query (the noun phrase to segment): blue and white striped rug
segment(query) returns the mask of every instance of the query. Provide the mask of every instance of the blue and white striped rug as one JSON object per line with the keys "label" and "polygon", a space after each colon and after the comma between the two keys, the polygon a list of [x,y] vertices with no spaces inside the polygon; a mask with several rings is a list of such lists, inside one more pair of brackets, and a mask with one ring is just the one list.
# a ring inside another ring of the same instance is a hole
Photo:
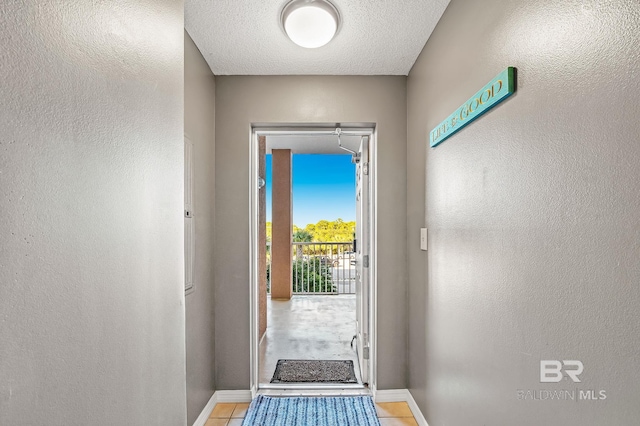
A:
{"label": "blue and white striped rug", "polygon": [[269,397],[260,395],[252,401],[242,424],[244,426],[380,426],[372,398],[367,396],[339,397]]}

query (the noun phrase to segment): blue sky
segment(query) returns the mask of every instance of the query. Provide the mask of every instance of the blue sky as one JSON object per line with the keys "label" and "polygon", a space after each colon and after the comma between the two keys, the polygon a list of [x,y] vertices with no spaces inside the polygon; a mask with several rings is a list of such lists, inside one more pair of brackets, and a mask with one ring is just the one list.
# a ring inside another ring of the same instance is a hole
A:
{"label": "blue sky", "polygon": [[[293,223],[299,227],[303,228],[310,223],[316,223],[322,219],[333,221],[340,218],[346,221],[355,221],[355,165],[351,163],[351,154],[343,155],[295,154],[293,158]],[[271,155],[266,155],[267,221],[271,221],[272,199],[271,192]]]}

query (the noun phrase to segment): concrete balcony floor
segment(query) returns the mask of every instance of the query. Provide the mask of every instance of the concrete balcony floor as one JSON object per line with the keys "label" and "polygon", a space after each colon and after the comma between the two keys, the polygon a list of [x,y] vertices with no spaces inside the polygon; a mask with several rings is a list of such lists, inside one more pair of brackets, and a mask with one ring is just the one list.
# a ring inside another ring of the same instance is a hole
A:
{"label": "concrete balcony floor", "polygon": [[349,345],[356,332],[356,295],[294,295],[290,301],[267,300],[267,330],[260,344],[259,353],[260,358],[259,375],[261,385],[269,384],[273,376],[278,359],[327,360],[353,360],[356,374],[360,383],[360,374],[356,351]]}

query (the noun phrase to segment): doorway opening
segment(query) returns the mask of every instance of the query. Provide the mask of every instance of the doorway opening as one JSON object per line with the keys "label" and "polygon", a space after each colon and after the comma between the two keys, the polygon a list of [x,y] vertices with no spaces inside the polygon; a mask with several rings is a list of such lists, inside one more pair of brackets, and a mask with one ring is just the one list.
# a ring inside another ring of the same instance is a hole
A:
{"label": "doorway opening", "polygon": [[[375,235],[375,126],[333,127],[257,127],[251,130],[251,221],[250,225],[251,267],[251,387],[253,393],[286,394],[363,394],[375,392]],[[330,217],[332,208],[344,212],[347,219]],[[326,183],[341,181],[342,191],[337,191]],[[309,186],[306,191],[300,187],[305,183]]]}

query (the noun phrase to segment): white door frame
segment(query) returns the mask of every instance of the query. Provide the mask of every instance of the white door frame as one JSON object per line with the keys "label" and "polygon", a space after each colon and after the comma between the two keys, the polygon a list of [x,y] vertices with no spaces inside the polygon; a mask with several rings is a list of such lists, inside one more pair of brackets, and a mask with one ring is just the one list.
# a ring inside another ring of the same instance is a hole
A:
{"label": "white door frame", "polygon": [[357,244],[354,250],[356,268],[356,346],[358,361],[362,376],[362,382],[369,383],[370,344],[369,337],[370,333],[369,326],[370,319],[369,312],[365,309],[369,304],[368,296],[370,291],[369,278],[370,267],[369,263],[371,230],[369,226],[370,212],[370,203],[369,180],[371,173],[369,169],[369,146],[370,136],[362,136],[358,155],[362,156],[357,160],[356,169],[356,232],[355,236]]}
{"label": "white door frame", "polygon": [[[258,172],[258,137],[279,134],[332,134],[336,125],[323,123],[300,126],[294,126],[284,127],[280,126],[256,125],[252,126],[250,134],[250,155],[249,198],[250,212],[249,216],[250,304],[250,388],[253,398],[259,392],[259,345],[258,336],[259,330],[258,305],[259,295],[258,272],[258,211],[259,207],[258,190],[259,179]],[[369,166],[370,180],[369,184],[370,214],[370,234],[371,242],[370,246],[369,297],[370,349],[369,376],[369,390],[375,397],[377,378],[377,131],[375,126],[355,127],[342,127],[342,134],[369,135]],[[321,390],[323,394],[341,393],[340,385],[323,385],[317,386],[296,385],[288,388],[299,390],[302,394],[306,390]],[[275,393],[270,389],[270,394]]]}

